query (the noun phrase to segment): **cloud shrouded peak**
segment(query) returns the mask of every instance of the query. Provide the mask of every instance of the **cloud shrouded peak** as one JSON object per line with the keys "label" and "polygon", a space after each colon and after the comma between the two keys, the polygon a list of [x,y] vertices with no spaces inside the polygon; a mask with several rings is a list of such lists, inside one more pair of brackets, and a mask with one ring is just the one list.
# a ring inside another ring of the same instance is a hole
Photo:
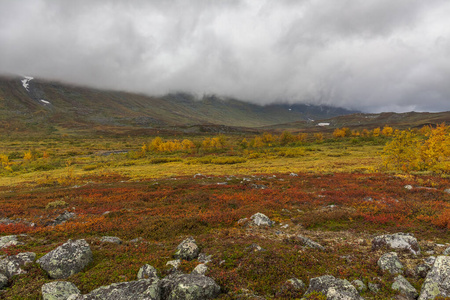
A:
{"label": "cloud shrouded peak", "polygon": [[261,104],[279,101],[337,105],[367,111],[429,111],[450,110],[450,57],[450,5],[449,1],[389,0],[346,1],[304,0],[256,1],[209,1],[201,0],[145,1],[91,0],[69,1],[34,0],[5,0],[0,3],[0,72],[27,75],[76,83],[95,87],[119,89],[156,95],[176,91],[226,95]]}

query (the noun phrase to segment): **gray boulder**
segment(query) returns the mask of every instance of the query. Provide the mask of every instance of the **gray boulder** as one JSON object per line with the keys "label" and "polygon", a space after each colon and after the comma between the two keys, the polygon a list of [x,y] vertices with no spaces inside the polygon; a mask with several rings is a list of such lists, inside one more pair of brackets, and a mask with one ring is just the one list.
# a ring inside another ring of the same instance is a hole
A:
{"label": "gray boulder", "polygon": [[189,274],[172,274],[161,280],[160,283],[162,299],[173,300],[180,300],[184,299],[189,300],[199,300],[216,298],[220,292],[220,288],[212,278],[201,275]]}
{"label": "gray boulder", "polygon": [[41,288],[42,296],[43,300],[66,300],[69,296],[74,295],[79,295],[81,292],[72,282],[58,281],[48,283],[44,284]]}
{"label": "gray boulder", "polygon": [[4,287],[8,284],[8,279],[5,275],[1,274],[0,275],[0,289]]}
{"label": "gray boulder", "polygon": [[361,297],[355,287],[349,282],[345,280],[338,279],[330,275],[324,275],[324,276],[313,278],[310,281],[309,286],[305,294],[306,295],[313,292],[319,292],[326,296],[328,300],[335,300],[350,299],[361,300],[365,299]]}
{"label": "gray boulder", "polygon": [[4,236],[0,237],[0,248],[6,248],[12,246],[23,244],[18,240],[16,235],[10,235],[8,236]]}
{"label": "gray boulder", "polygon": [[74,241],[70,240],[66,243],[51,251],[36,261],[41,267],[41,268],[45,270],[51,278],[58,279],[64,279],[83,270],[87,265],[93,261],[93,255],[88,243],[83,239]]}
{"label": "gray boulder", "polygon": [[118,245],[122,244],[122,240],[120,238],[113,236],[103,236],[100,240],[101,242],[110,243],[118,244]]}
{"label": "gray boulder", "polygon": [[409,251],[411,253],[415,255],[420,254],[420,248],[418,244],[417,239],[411,234],[400,233],[391,234],[383,235],[375,237],[372,241],[372,250],[376,250],[386,248]]}
{"label": "gray boulder", "polygon": [[137,277],[139,279],[150,279],[155,278],[159,279],[157,274],[157,270],[152,266],[148,264],[146,264],[140,268],[138,272]]}
{"label": "gray boulder", "polygon": [[6,257],[0,261],[0,274],[2,274],[9,279],[16,275],[24,274],[27,272],[20,268],[25,265],[34,261],[36,257],[36,254],[31,252],[23,252],[25,253],[20,253],[16,255]]}
{"label": "gray boulder", "polygon": [[176,253],[174,254],[174,258],[188,260],[192,260],[198,257],[200,250],[194,238],[193,237],[189,237],[183,241],[178,245]]}
{"label": "gray boulder", "polygon": [[204,253],[200,253],[198,257],[198,261],[202,263],[206,264],[212,261],[212,255],[207,255]]}
{"label": "gray boulder", "polygon": [[399,275],[394,279],[394,283],[392,285],[392,289],[398,291],[405,298],[409,300],[413,300],[418,298],[418,294],[416,290],[402,275]]}
{"label": "gray boulder", "polygon": [[54,226],[65,223],[67,221],[75,218],[77,213],[71,212],[66,211],[60,215],[50,224],[48,224]]}
{"label": "gray boulder", "polygon": [[267,216],[263,214],[258,212],[250,217],[251,221],[252,224],[258,226],[266,226],[270,227],[274,225],[275,222],[271,221]]}
{"label": "gray boulder", "polygon": [[400,261],[397,255],[397,253],[393,252],[389,252],[391,253],[386,253],[382,255],[379,259],[377,263],[380,268],[384,271],[389,271],[389,273],[394,274],[398,274],[403,273],[403,265]]}
{"label": "gray boulder", "polygon": [[324,247],[318,243],[308,238],[301,235],[297,235],[297,238],[302,244],[303,245],[310,248],[313,248],[321,250],[325,250],[325,247]]}
{"label": "gray boulder", "polygon": [[160,300],[161,298],[160,294],[161,292],[159,285],[160,281],[156,278],[149,279],[143,279],[135,281],[116,283],[107,286],[103,286],[94,290],[89,293],[84,295],[72,296],[66,300],[100,300],[104,299],[113,300]]}
{"label": "gray boulder", "polygon": [[418,299],[421,300],[435,299],[437,296],[446,297],[450,297],[450,256],[438,256],[430,272],[428,272],[427,276],[423,284],[421,289],[421,293]]}

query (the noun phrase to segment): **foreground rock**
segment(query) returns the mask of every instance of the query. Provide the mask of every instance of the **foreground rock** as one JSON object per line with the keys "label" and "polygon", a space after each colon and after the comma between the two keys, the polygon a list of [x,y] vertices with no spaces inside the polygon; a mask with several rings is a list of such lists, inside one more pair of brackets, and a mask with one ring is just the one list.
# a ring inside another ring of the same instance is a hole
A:
{"label": "foreground rock", "polygon": [[161,293],[162,299],[174,300],[191,299],[196,300],[211,299],[217,297],[220,292],[220,288],[213,279],[202,275],[188,274],[174,274],[168,276],[160,281]]}
{"label": "foreground rock", "polygon": [[21,267],[29,263],[31,263],[36,259],[36,254],[31,252],[23,252],[25,253],[20,253],[16,255],[10,256],[0,261],[0,274],[4,275],[8,279],[16,275],[24,274],[27,272],[21,269]]}
{"label": "foreground rock", "polygon": [[250,217],[252,225],[261,226],[266,226],[270,227],[274,225],[275,222],[271,221],[267,216],[263,214],[258,212]]}
{"label": "foreground rock", "polygon": [[383,254],[379,259],[377,263],[380,268],[384,271],[387,271],[392,274],[398,274],[403,273],[403,266],[395,252],[391,252],[389,253]]}
{"label": "foreground rock", "polygon": [[413,254],[416,255],[420,254],[420,248],[416,238],[410,234],[400,233],[391,234],[383,235],[375,237],[372,241],[372,250],[376,250],[386,248],[386,247],[391,249],[402,250],[408,251]]}
{"label": "foreground rock", "polygon": [[401,275],[399,275],[394,279],[394,283],[392,285],[392,289],[397,291],[408,300],[412,300],[417,299],[418,295],[418,294],[415,288]]}
{"label": "foreground rock", "polygon": [[43,300],[66,300],[69,296],[74,295],[78,295],[82,292],[71,282],[59,281],[54,282],[46,283],[41,288],[42,296]]}
{"label": "foreground rock", "polygon": [[83,270],[93,259],[93,254],[87,242],[83,239],[74,241],[70,240],[64,244],[48,253],[36,261],[48,274],[51,278],[58,279],[64,279]]}
{"label": "foreground rock", "polygon": [[183,241],[178,245],[176,253],[174,255],[175,258],[180,259],[188,260],[192,260],[198,257],[200,250],[196,243],[195,239],[191,237],[189,237]]}
{"label": "foreground rock", "polygon": [[310,283],[305,295],[314,292],[319,292],[326,296],[328,300],[339,300],[346,299],[365,300],[359,294],[355,287],[349,282],[345,280],[338,279],[330,275],[326,275],[310,279]]}
{"label": "foreground rock", "polygon": [[444,297],[450,297],[450,257],[446,256],[438,256],[436,259],[431,271],[429,271],[426,277],[425,281],[422,286],[421,293],[418,299],[423,300],[434,299],[439,296]]}
{"label": "foreground rock", "polygon": [[157,300],[161,299],[160,294],[159,280],[156,278],[149,279],[143,279],[135,281],[116,283],[96,289],[87,294],[83,295],[73,295],[66,299],[68,300],[92,300],[96,299],[121,300]]}

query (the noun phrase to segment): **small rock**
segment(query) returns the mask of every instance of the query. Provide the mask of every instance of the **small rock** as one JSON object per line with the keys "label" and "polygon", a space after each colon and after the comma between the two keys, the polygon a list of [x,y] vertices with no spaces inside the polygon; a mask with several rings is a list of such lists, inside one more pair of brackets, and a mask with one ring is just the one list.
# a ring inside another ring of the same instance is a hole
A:
{"label": "small rock", "polygon": [[259,212],[251,216],[252,223],[257,226],[267,226],[271,227],[275,222],[271,221],[267,216]]}
{"label": "small rock", "polygon": [[65,300],[70,296],[75,294],[77,295],[81,294],[80,290],[72,283],[71,282],[59,281],[55,281],[53,282],[47,283],[42,286],[41,289],[43,300]]}
{"label": "small rock", "polygon": [[87,265],[93,261],[93,255],[88,243],[83,239],[74,241],[70,240],[64,244],[51,251],[36,261],[48,274],[51,278],[58,279],[64,279],[83,270]]}
{"label": "small rock", "polygon": [[398,258],[397,253],[393,252],[383,254],[380,258],[377,263],[380,268],[384,271],[388,271],[392,274],[398,274],[403,272],[403,266],[399,259]]}
{"label": "small rock", "polygon": [[268,188],[267,186],[260,184],[262,185],[255,184],[251,184],[250,187],[254,189],[261,189],[263,190]]}
{"label": "small rock", "polygon": [[252,244],[246,248],[249,249],[254,252],[265,251],[265,249],[264,249],[257,244],[255,243]]}
{"label": "small rock", "polygon": [[24,244],[22,243],[18,240],[16,235],[10,235],[8,236],[4,236],[0,237],[0,248],[6,248],[12,246],[20,245]]}
{"label": "small rock", "polygon": [[404,188],[408,190],[412,190],[413,188],[413,186],[411,185],[405,185]]}
{"label": "small rock", "polygon": [[206,178],[206,176],[202,174],[198,173],[194,175],[193,178]]}
{"label": "small rock", "polygon": [[410,234],[400,233],[391,234],[383,235],[375,237],[372,241],[372,250],[375,250],[387,247],[393,249],[401,250],[405,250],[410,252],[415,255],[420,254],[420,248],[416,238]]}
{"label": "small rock", "polygon": [[325,250],[325,247],[324,247],[318,243],[306,237],[299,235],[297,235],[297,239],[300,240],[300,241],[304,246],[321,250]]}
{"label": "small rock", "polygon": [[198,257],[200,250],[196,243],[195,239],[193,237],[189,237],[183,241],[177,246],[177,250],[175,254],[174,253],[174,258],[188,260],[192,260]]}
{"label": "small rock", "polygon": [[394,279],[394,283],[392,285],[392,289],[400,292],[400,294],[404,296],[408,299],[415,300],[418,296],[418,294],[416,289],[401,275],[399,275]]}
{"label": "small rock", "polygon": [[338,279],[330,275],[326,275],[310,279],[310,283],[305,295],[314,292],[319,292],[326,296],[328,300],[329,299],[336,299],[334,300],[343,299],[350,299],[361,300],[365,299],[361,297],[355,287],[346,280]]}
{"label": "small rock", "polygon": [[428,257],[422,260],[426,263],[425,264],[432,266],[435,262],[436,258],[435,256],[432,256]]}
{"label": "small rock", "polygon": [[288,280],[287,279],[286,284],[287,284],[291,285],[294,289],[299,290],[304,289],[306,287],[303,281],[299,279],[295,278],[292,278]]}
{"label": "small rock", "polygon": [[450,189],[445,189],[444,192],[450,194]]}
{"label": "small rock", "polygon": [[198,275],[205,275],[206,271],[207,273],[208,267],[204,264],[201,264],[197,265],[191,273],[191,274]]}
{"label": "small rock", "polygon": [[113,236],[104,236],[99,240],[102,242],[109,243],[113,243],[118,245],[122,244],[122,240],[120,238]]}
{"label": "small rock", "polygon": [[367,286],[365,285],[363,281],[356,279],[358,280],[355,280],[351,282],[359,292],[363,292],[367,290]]}
{"label": "small rock", "polygon": [[132,243],[137,243],[142,242],[145,240],[141,237],[140,237],[133,239],[128,242]]}
{"label": "small rock", "polygon": [[76,215],[74,212],[70,212],[66,211],[65,212],[57,217],[50,225],[55,226],[66,222],[67,221],[76,217]]}
{"label": "small rock", "polygon": [[157,270],[152,266],[148,264],[146,264],[140,268],[137,275],[137,279],[149,279],[155,278],[159,279],[157,274]]}
{"label": "small rock", "polygon": [[294,177],[298,177],[298,174],[294,173],[290,173],[290,175],[288,176]]}
{"label": "small rock", "polygon": [[419,276],[421,278],[425,278],[430,270],[431,270],[431,266],[427,264],[420,264],[416,266],[416,270],[415,271],[418,277]]}
{"label": "small rock", "polygon": [[212,261],[212,255],[207,255],[204,253],[200,253],[197,260],[202,263],[206,264]]}
{"label": "small rock", "polygon": [[177,260],[172,260],[167,262],[166,265],[167,266],[171,266],[175,269],[178,269],[179,265],[180,265],[181,261],[180,259],[175,259]]}
{"label": "small rock", "polygon": [[380,285],[376,283],[369,282],[368,284],[368,288],[371,292],[376,294],[377,293],[378,293],[380,289]]}

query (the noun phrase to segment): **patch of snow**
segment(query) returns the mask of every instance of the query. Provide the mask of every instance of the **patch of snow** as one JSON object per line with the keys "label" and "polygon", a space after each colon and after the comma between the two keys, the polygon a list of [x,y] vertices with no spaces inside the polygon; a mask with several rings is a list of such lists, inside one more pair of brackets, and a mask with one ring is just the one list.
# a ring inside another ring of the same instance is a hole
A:
{"label": "patch of snow", "polygon": [[41,102],[45,104],[52,104],[48,101],[43,99],[40,99]]}
{"label": "patch of snow", "polygon": [[289,112],[290,111],[293,109],[289,108]]}
{"label": "patch of snow", "polygon": [[317,126],[328,126],[331,124],[329,123],[318,123]]}
{"label": "patch of snow", "polygon": [[23,86],[28,92],[29,90],[29,81],[30,81],[35,78],[28,76],[22,76],[25,78],[21,80]]}

